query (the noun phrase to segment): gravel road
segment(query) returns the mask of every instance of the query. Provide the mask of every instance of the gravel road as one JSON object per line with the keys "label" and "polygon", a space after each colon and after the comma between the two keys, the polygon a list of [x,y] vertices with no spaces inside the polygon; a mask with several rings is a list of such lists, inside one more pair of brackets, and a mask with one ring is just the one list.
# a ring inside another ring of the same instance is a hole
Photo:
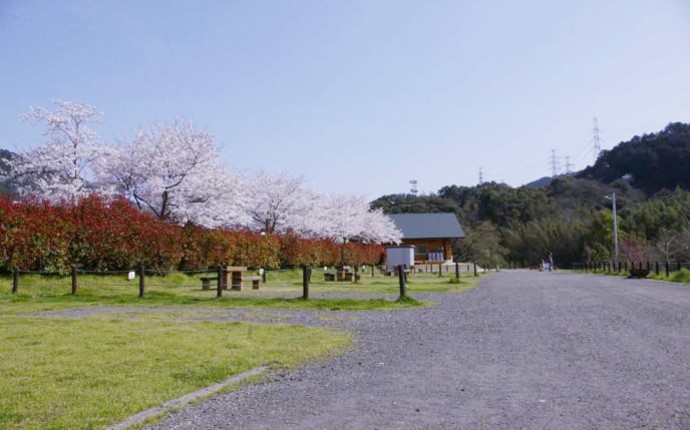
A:
{"label": "gravel road", "polygon": [[507,271],[485,278],[479,287],[463,293],[430,295],[441,303],[433,308],[388,313],[368,312],[347,320],[346,326],[357,334],[357,344],[352,350],[327,363],[315,364],[298,371],[273,375],[269,381],[241,388],[168,415],[151,429],[599,429],[690,429],[690,286],[580,274]]}

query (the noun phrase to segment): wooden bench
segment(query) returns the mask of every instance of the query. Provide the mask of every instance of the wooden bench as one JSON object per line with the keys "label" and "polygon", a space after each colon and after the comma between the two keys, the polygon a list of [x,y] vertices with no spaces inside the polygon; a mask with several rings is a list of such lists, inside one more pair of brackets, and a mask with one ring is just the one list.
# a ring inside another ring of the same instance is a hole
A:
{"label": "wooden bench", "polygon": [[327,282],[336,282],[334,281],[343,282],[351,282],[355,280],[359,281],[361,279],[361,275],[358,273],[342,271],[334,272],[324,272],[324,280]]}
{"label": "wooden bench", "polygon": [[262,277],[260,276],[244,276],[240,279],[243,281],[251,281],[252,285],[252,289],[257,290],[259,289],[260,281],[261,283]]}
{"label": "wooden bench", "polygon": [[202,290],[210,290],[211,286],[211,281],[217,281],[218,277],[217,276],[213,277],[208,276],[206,277],[201,277],[200,279],[202,283]]}

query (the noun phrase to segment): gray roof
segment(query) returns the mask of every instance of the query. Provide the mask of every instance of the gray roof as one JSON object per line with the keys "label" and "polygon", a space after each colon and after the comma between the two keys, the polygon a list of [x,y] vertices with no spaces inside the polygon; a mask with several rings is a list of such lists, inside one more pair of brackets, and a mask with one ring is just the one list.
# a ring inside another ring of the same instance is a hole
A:
{"label": "gray roof", "polygon": [[404,239],[424,239],[439,238],[460,238],[465,237],[465,235],[455,213],[410,213],[406,214],[388,214],[402,234]]}

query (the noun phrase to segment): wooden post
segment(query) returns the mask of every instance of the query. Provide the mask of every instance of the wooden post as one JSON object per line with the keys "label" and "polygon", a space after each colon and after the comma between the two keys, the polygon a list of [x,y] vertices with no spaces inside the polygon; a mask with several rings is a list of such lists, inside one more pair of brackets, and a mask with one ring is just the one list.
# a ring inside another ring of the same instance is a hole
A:
{"label": "wooden post", "polygon": [[77,270],[76,265],[72,265],[71,280],[71,294],[76,296],[78,285]]}
{"label": "wooden post", "polygon": [[660,270],[659,262],[657,260],[655,263],[655,274],[659,276]]}
{"label": "wooden post", "polygon": [[439,271],[439,277],[443,276],[442,275],[442,263],[439,263],[438,267]]}
{"label": "wooden post", "polygon": [[473,264],[474,276],[477,277],[478,275],[477,266],[476,262],[473,262]]}
{"label": "wooden post", "polygon": [[455,271],[456,279],[460,279],[460,271],[459,264],[457,261],[455,264]]}
{"label": "wooden post", "polygon": [[359,269],[358,271],[359,266],[356,264],[354,267],[354,271],[353,282],[356,283],[358,282],[358,277],[359,277],[358,273]]}
{"label": "wooden post", "polygon": [[145,268],[144,263],[140,263],[139,274],[139,298],[143,298],[145,294]]}
{"label": "wooden post", "polygon": [[309,265],[304,265],[303,268],[303,278],[302,282],[303,286],[303,294],[302,298],[305,300],[309,300],[309,280],[311,268]]}
{"label": "wooden post", "polygon": [[407,297],[406,286],[406,279],[405,270],[403,265],[399,265],[398,268],[398,275],[399,279],[400,293],[399,300],[403,300]]}
{"label": "wooden post", "polygon": [[18,292],[19,280],[19,271],[17,267],[14,267],[13,272],[13,273],[12,294],[16,294]]}
{"label": "wooden post", "polygon": [[266,284],[266,269],[262,269],[261,275],[262,277],[262,283]]}
{"label": "wooden post", "polygon": [[218,269],[218,275],[217,273],[218,278],[217,287],[217,298],[218,298],[222,297],[223,293],[223,279],[225,274],[224,271],[224,266],[221,264],[219,264]]}

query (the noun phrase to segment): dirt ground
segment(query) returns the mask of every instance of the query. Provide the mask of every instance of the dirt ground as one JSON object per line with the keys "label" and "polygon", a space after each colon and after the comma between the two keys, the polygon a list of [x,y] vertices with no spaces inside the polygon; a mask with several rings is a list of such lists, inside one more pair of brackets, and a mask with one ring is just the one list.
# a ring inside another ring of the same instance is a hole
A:
{"label": "dirt ground", "polygon": [[332,325],[352,330],[358,339],[355,347],[341,357],[292,372],[274,374],[264,382],[244,387],[168,415],[151,429],[606,429],[690,429],[690,287],[668,283],[560,272],[506,271],[485,278],[479,287],[463,293],[439,294],[419,297],[440,302],[436,307],[395,312],[343,313]]}

